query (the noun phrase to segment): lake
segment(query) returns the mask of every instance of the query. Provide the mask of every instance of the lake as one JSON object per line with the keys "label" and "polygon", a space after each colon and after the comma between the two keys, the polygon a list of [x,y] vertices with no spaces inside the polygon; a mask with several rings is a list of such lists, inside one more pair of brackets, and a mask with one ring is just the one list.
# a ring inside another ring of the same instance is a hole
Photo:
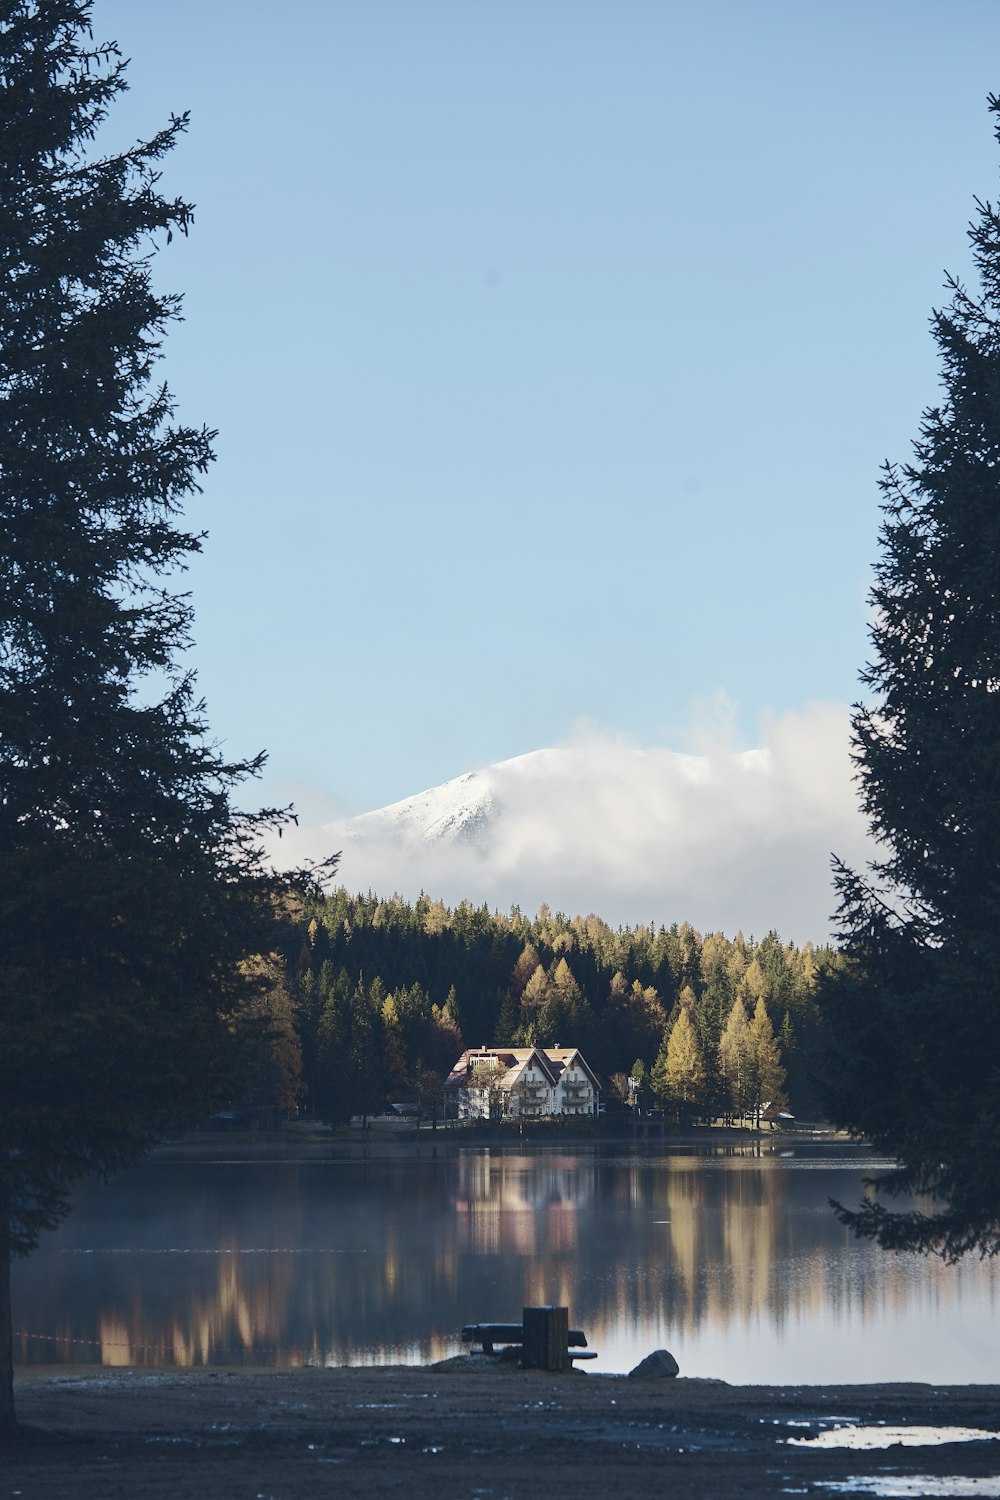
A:
{"label": "lake", "polygon": [[827,1200],[858,1201],[863,1176],[886,1164],[854,1146],[773,1142],[677,1147],[484,1148],[454,1143],[280,1146],[263,1139],[260,1145],[164,1147],[142,1166],[106,1184],[83,1184],[72,1216],[14,1271],[15,1359],[20,1363],[187,1365],[423,1363],[461,1352],[460,1330],[467,1321],[518,1321],[523,1304],[563,1303],[599,1355],[586,1369],[622,1373],[657,1346],[673,1351],[683,1374],[754,1383],[913,1380],[958,1383],[1000,1380],[1000,1266],[973,1258],[950,1268],[931,1259],[892,1256],[856,1241],[835,1221]]}

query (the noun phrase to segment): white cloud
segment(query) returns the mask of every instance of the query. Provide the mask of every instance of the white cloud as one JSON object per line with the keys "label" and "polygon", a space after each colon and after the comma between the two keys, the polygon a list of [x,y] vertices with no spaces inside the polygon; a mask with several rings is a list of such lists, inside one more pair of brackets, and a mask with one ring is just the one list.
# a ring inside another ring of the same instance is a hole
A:
{"label": "white cloud", "polygon": [[645,747],[605,729],[584,726],[563,746],[506,761],[374,814],[317,828],[303,824],[295,839],[295,856],[342,847],[341,877],[348,888],[414,896],[422,889],[451,903],[463,898],[507,910],[514,903],[532,914],[542,902],[571,914],[595,912],[612,923],[691,921],[698,929],[762,934],[771,927],[795,941],[827,939],[834,902],[830,873],[831,851],[857,867],[871,855],[848,754],[849,712],[843,705],[816,703],[763,720],[758,748],[735,750],[725,714],[719,716],[714,740],[701,723],[697,735],[698,754],[684,754],[659,746]]}

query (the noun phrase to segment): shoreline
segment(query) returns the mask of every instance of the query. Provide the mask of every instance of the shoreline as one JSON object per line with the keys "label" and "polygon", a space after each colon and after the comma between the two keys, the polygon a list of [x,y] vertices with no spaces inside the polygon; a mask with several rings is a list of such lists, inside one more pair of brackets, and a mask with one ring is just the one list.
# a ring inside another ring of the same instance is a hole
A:
{"label": "shoreline", "polygon": [[591,1129],[538,1125],[519,1133],[517,1126],[440,1125],[435,1129],[401,1125],[396,1121],[374,1122],[371,1128],[330,1129],[308,1122],[293,1122],[275,1130],[245,1131],[197,1131],[163,1142],[153,1147],[147,1160],[234,1147],[252,1147],[300,1149],[389,1146],[477,1148],[525,1150],[600,1147],[630,1151],[659,1150],[673,1148],[767,1145],[783,1149],[807,1146],[852,1147],[869,1151],[868,1145],[823,1122],[804,1122],[799,1128],[774,1130],[717,1125],[661,1128],[661,1121],[651,1121],[636,1130],[608,1127],[602,1122]]}
{"label": "shoreline", "polygon": [[901,1391],[994,1393],[997,1404],[997,1423],[1000,1430],[1000,1357],[997,1382],[951,1380],[940,1382],[913,1380],[790,1380],[786,1382],[728,1380],[722,1377],[680,1374],[676,1377],[633,1378],[627,1371],[600,1370],[580,1363],[565,1372],[524,1371],[516,1361],[493,1356],[489,1361],[479,1352],[472,1355],[456,1354],[431,1363],[339,1364],[308,1363],[293,1365],[255,1364],[224,1364],[164,1365],[76,1363],[13,1363],[15,1390],[64,1384],[89,1385],[95,1389],[117,1383],[210,1380],[221,1378],[259,1383],[280,1382],[288,1378],[367,1379],[426,1377],[505,1379],[511,1374],[523,1379],[539,1375],[552,1380],[583,1379],[593,1383],[628,1383],[630,1390],[658,1384],[687,1391],[724,1389],[731,1393],[758,1391],[810,1393],[858,1391],[884,1398]]}
{"label": "shoreline", "polygon": [[544,1494],[551,1500],[605,1500],[611,1489],[640,1500],[673,1492],[691,1500],[824,1492],[824,1486],[850,1484],[854,1494],[894,1492],[856,1486],[865,1477],[898,1484],[926,1476],[969,1479],[974,1488],[948,1490],[954,1495],[1000,1493],[1000,1440],[986,1439],[864,1450],[816,1447],[821,1434],[882,1425],[914,1437],[940,1424],[1000,1434],[1000,1385],[938,1386],[929,1383],[738,1386],[708,1379],[642,1379],[580,1371],[559,1375],[521,1370],[510,1363],[470,1364],[469,1356],[428,1366],[176,1369],[29,1366],[14,1372],[19,1420],[31,1430],[3,1456],[8,1492],[89,1500],[112,1496],[212,1495],[213,1500],[243,1500],[251,1494],[290,1500],[321,1495],[492,1500]]}

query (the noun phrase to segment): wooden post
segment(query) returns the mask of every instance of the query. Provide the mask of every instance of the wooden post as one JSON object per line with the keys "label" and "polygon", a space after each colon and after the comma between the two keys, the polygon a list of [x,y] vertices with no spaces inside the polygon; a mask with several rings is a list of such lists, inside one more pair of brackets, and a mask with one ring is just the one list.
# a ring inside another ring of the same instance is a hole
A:
{"label": "wooden post", "polygon": [[523,1307],[523,1341],[522,1364],[524,1368],[533,1368],[554,1371],[564,1371],[570,1367],[568,1351],[568,1308],[551,1306]]}

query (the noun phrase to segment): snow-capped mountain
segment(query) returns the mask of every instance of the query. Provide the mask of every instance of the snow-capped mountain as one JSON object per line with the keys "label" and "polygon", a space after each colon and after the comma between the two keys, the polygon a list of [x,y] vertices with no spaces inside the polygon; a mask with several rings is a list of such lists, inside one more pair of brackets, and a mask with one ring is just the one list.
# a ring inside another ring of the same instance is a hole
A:
{"label": "snow-capped mountain", "polygon": [[506,783],[528,782],[558,773],[559,751],[544,749],[461,775],[438,786],[353,819],[344,828],[348,837],[363,839],[372,835],[394,834],[405,840],[449,840],[486,845],[490,827],[497,822],[503,811],[502,789]]}
{"label": "snow-capped mountain", "polygon": [[452,903],[465,899],[506,910],[515,904],[530,912],[543,903],[571,913],[595,912],[613,924],[687,919],[703,929],[764,933],[771,927],[800,940],[826,940],[834,901],[830,878],[831,850],[858,867],[870,853],[851,778],[847,710],[833,705],[811,705],[809,709],[774,719],[763,744],[753,750],[711,749],[702,754],[685,754],[592,731],[565,745],[533,752],[478,769],[392,804],[325,828],[322,847],[342,848],[340,875],[347,887],[416,896],[421,889]]}

